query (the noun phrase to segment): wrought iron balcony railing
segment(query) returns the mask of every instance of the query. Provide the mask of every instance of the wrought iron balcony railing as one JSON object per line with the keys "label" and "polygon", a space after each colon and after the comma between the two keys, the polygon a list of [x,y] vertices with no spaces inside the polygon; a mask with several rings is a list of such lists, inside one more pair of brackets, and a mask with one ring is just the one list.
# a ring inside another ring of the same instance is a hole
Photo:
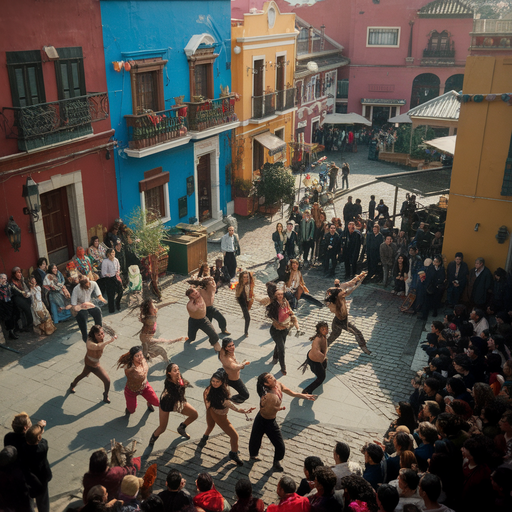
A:
{"label": "wrought iron balcony railing", "polygon": [[455,56],[455,50],[451,49],[431,49],[427,48],[423,50],[423,57],[426,58],[454,58]]}
{"label": "wrought iron balcony railing", "polygon": [[164,111],[158,112],[152,112],[136,115],[127,115],[125,116],[129,139],[129,148],[138,150],[180,138],[186,135],[187,131],[187,106],[177,106]]}
{"label": "wrought iron balcony railing", "polygon": [[283,111],[288,110],[295,107],[295,96],[296,88],[290,88],[286,89],[277,91],[276,104],[276,111]]}
{"label": "wrought iron balcony railing", "polygon": [[252,119],[262,119],[270,116],[275,114],[276,110],[276,97],[277,93],[273,92],[272,93],[268,93],[261,96],[253,96],[252,98],[253,102],[252,107]]}
{"label": "wrought iron balcony railing", "polygon": [[108,94],[104,93],[90,93],[83,96],[56,101],[21,107],[3,107],[2,112],[6,129],[6,138],[17,138],[20,149],[25,150],[65,141],[85,135],[92,132],[91,123],[102,120],[107,119],[109,114]]}
{"label": "wrought iron balcony railing", "polygon": [[231,95],[211,100],[206,100],[199,102],[191,102],[185,103],[188,107],[188,123],[190,131],[203,131],[223,125],[238,121],[235,111],[235,93]]}

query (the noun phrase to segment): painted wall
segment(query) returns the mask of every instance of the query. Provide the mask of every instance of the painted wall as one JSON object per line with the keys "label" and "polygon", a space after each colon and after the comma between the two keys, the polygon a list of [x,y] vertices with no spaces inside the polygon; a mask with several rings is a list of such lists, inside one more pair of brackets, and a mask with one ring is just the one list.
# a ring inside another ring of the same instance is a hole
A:
{"label": "painted wall", "polygon": [[[505,268],[511,249],[511,237],[503,244],[499,244],[495,237],[500,226],[504,225],[512,232],[512,196],[501,196],[501,191],[506,161],[512,134],[512,118],[509,105],[498,99],[498,101],[477,103],[472,102],[462,104],[460,114],[451,184],[443,250],[449,260],[453,259],[455,252],[462,251],[470,267],[476,257],[484,257],[489,268],[493,271],[500,266]],[[512,66],[509,58],[481,57],[468,57],[465,72],[464,93],[469,94],[503,93],[512,82]],[[474,231],[475,223],[479,223],[478,231]]]}
{"label": "painted wall", "polygon": [[[130,73],[125,71],[117,72],[113,69],[112,61],[127,60],[122,53],[130,53],[129,58],[160,57],[168,62],[164,69],[164,87],[165,107],[169,108],[175,105],[174,97],[185,95],[184,101],[190,101],[189,65],[184,50],[191,37],[196,34],[208,33],[214,37],[218,44],[215,53],[219,54],[214,64],[214,92],[217,99],[220,94],[220,86],[231,85],[231,72],[226,65],[231,62],[230,43],[230,0],[189,0],[177,1],[141,0],[137,1],[101,0],[101,6],[105,60],[112,124],[121,150],[116,153],[116,162],[120,215],[126,217],[130,214],[135,206],[140,206],[139,182],[145,171],[162,166],[164,172],[170,172],[169,195],[171,220],[168,225],[189,221],[188,217],[195,216],[195,194],[188,197],[188,216],[179,220],[177,199],[186,195],[186,177],[194,175],[194,146],[192,141],[185,145],[143,158],[128,157],[121,151],[128,143],[128,132],[123,115],[132,114],[132,97]],[[231,200],[230,185],[226,186],[225,169],[230,160],[230,150],[226,134],[221,134],[219,163],[220,199],[221,208],[226,214],[226,202]],[[136,57],[133,52],[147,52]]]}

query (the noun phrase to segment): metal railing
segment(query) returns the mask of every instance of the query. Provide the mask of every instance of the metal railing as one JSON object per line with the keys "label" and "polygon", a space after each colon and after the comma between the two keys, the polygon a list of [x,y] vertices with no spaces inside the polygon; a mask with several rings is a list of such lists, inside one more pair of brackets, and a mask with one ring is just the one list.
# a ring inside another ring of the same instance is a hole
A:
{"label": "metal railing", "polygon": [[183,137],[187,131],[187,106],[178,106],[159,112],[150,112],[138,115],[127,115],[125,116],[129,137],[129,149],[142,149]]}
{"label": "metal railing", "polygon": [[276,97],[277,93],[273,92],[272,93],[268,93],[261,96],[252,96],[252,119],[262,119],[270,116],[275,114],[276,110]]}
{"label": "metal railing", "polygon": [[475,19],[473,29],[473,34],[508,34],[512,33],[512,20],[485,19]]}
{"label": "metal railing", "polygon": [[191,102],[185,103],[188,107],[188,123],[190,131],[202,131],[226,124],[238,121],[235,111],[235,94],[211,100],[205,100],[201,102]]}
{"label": "metal railing", "polygon": [[288,88],[286,89],[277,91],[276,102],[276,111],[283,111],[291,109],[295,107],[295,96],[296,88]]}
{"label": "metal railing", "polygon": [[433,49],[427,48],[423,50],[423,57],[426,58],[454,58],[455,56],[455,50],[451,49]]}

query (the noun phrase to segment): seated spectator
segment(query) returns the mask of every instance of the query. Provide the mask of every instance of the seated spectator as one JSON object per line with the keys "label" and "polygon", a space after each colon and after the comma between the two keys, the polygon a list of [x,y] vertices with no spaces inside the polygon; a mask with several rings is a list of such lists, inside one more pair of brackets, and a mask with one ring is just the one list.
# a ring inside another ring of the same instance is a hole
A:
{"label": "seated spectator", "polygon": [[310,512],[311,506],[308,498],[300,496],[295,492],[296,488],[296,484],[292,478],[288,476],[282,476],[277,485],[277,494],[280,500],[278,504],[272,504],[267,507],[267,512]]}
{"label": "seated spectator", "polygon": [[509,409],[504,413],[499,422],[499,427],[501,428],[502,434],[498,435],[495,439],[495,443],[497,448],[502,456],[504,462],[509,463],[512,461],[512,410]]}
{"label": "seated spectator", "polygon": [[482,408],[480,415],[481,427],[481,432],[485,435],[491,439],[493,439],[500,434],[501,430],[499,424],[501,418],[504,412],[504,405],[497,401]]}
{"label": "seated spectator", "polygon": [[[439,409],[444,408],[444,400],[442,396],[439,392],[441,388],[441,384],[439,380],[438,380],[433,377],[428,377],[425,381],[423,385],[423,389],[424,397],[420,398],[420,402],[423,402],[423,405],[428,402],[433,401],[439,405]],[[440,413],[434,414],[436,415]]]}
{"label": "seated spectator", "polygon": [[198,494],[193,498],[193,502],[196,507],[200,508],[206,512],[228,512],[230,509],[230,505],[225,499],[215,488],[213,480],[210,474],[206,473],[200,473],[195,481]]}
{"label": "seated spectator", "polygon": [[465,386],[466,386],[466,389],[470,389],[474,386],[476,381],[475,376],[471,372],[471,366],[472,368],[471,359],[465,354],[457,354],[453,359],[453,366],[456,372],[461,376]]}
{"label": "seated spectator", "polygon": [[117,499],[113,499],[108,502],[108,494],[106,488],[100,485],[96,485],[91,488],[87,496],[87,505],[81,509],[81,512],[86,512],[89,510],[92,512],[94,510],[106,510],[114,506],[114,504],[119,501]]}
{"label": "seated spectator", "polygon": [[[384,455],[383,449],[378,445],[374,443],[370,443],[363,448],[365,463],[365,467],[362,477],[376,490],[384,481],[384,477],[385,477],[382,465],[382,462]],[[399,433],[395,438],[399,436]]]}
{"label": "seated spectator", "polygon": [[453,510],[444,505],[438,503],[442,490],[441,480],[435,475],[427,473],[420,479],[419,488],[419,494],[424,501],[426,510],[433,512],[453,512]]}
{"label": "seated spectator", "polygon": [[479,336],[485,330],[489,330],[489,324],[485,316],[484,311],[478,308],[476,308],[471,311],[470,315],[470,319],[469,323],[473,325],[474,336]]}
{"label": "seated spectator", "polygon": [[465,442],[469,437],[468,432],[470,428],[468,423],[462,419],[462,417],[457,415],[452,412],[450,413],[446,412],[439,415],[436,421],[436,428],[439,436],[443,439],[448,439],[460,450]]}
{"label": "seated spectator", "polygon": [[67,320],[71,317],[70,304],[70,294],[65,285],[65,280],[62,274],[54,264],[49,264],[48,271],[44,280],[44,287],[48,292],[50,311],[54,324]]}
{"label": "seated spectator", "polygon": [[[457,401],[460,402],[464,402],[472,415],[470,404],[473,404],[473,400],[465,385],[463,380],[461,378],[453,377],[448,380],[446,389],[448,396],[452,397],[451,406],[453,409],[453,402]],[[447,402],[447,397],[445,397],[445,405]]]}
{"label": "seated spectator", "polygon": [[434,378],[438,380],[440,384],[440,389],[444,388],[446,384],[448,375],[445,364],[442,358],[436,355],[429,363],[429,367],[426,373],[429,378]]}
{"label": "seated spectator", "polygon": [[143,500],[140,505],[140,510],[143,512],[166,512],[163,502],[160,497],[155,495],[151,495]]}
{"label": "seated spectator", "polygon": [[332,467],[333,470],[337,478],[337,482],[335,488],[337,490],[341,489],[340,484],[340,479],[351,474],[362,476],[362,471],[360,465],[354,462],[349,462],[348,460],[350,456],[350,448],[348,444],[344,442],[337,442],[335,446],[333,454],[336,465]]}
{"label": "seated spectator", "polygon": [[421,440],[421,444],[418,448],[414,450],[414,454],[417,458],[419,469],[423,472],[427,471],[428,467],[428,461],[432,456],[434,452],[434,444],[439,438],[438,432],[436,428],[432,423],[426,421],[420,423],[418,429],[418,435]]}
{"label": "seated spectator", "polygon": [[336,482],[337,482],[336,476],[333,470],[325,466],[316,467],[314,485],[317,491],[316,493],[308,498],[311,504],[311,512],[343,512],[344,506],[343,491],[335,491]]}
{"label": "seated spectator", "polygon": [[376,498],[377,504],[379,508],[379,512],[394,512],[399,502],[399,494],[397,488],[391,485],[387,484],[382,484],[378,489],[376,494]]}
{"label": "seated spectator", "polygon": [[343,499],[346,504],[349,504],[353,502],[358,501],[366,503],[369,510],[377,510],[377,504],[374,491],[371,485],[362,477],[355,475],[351,475],[343,478],[341,482],[343,491],[335,491],[338,492],[343,492]]}
{"label": "seated spectator", "polygon": [[322,461],[319,457],[315,456],[307,456],[304,462],[304,466],[303,470],[305,477],[301,482],[297,491],[298,496],[304,496],[308,495],[312,493],[316,493],[316,489],[312,488],[314,481],[314,472],[317,467],[324,465]]}
{"label": "seated spectator", "polygon": [[27,512],[33,512],[33,505],[32,500],[29,494],[29,485],[33,483],[25,478],[29,476],[22,468],[18,459],[17,450],[14,446],[7,445],[4,449],[0,451],[0,510],[4,511]]}
{"label": "seated spectator", "polygon": [[413,449],[412,439],[410,435],[404,432],[400,432],[395,435],[393,439],[393,444],[396,451],[395,455],[386,458],[386,473],[385,475],[386,479],[386,483],[397,478],[399,473],[400,465],[400,455],[402,451],[411,450]]}
{"label": "seated spectator", "polygon": [[404,468],[408,469],[412,469],[418,472],[418,462],[416,457],[413,451],[409,450],[401,451],[400,458],[400,469]]}
{"label": "seated spectator", "polygon": [[395,509],[396,512],[402,512],[405,505],[408,504],[413,504],[417,506],[421,509],[425,508],[424,502],[419,494],[418,485],[420,480],[417,472],[411,469],[401,469],[399,473],[398,480],[399,503]]}
{"label": "seated spectator", "polygon": [[84,474],[83,481],[83,501],[87,504],[87,496],[89,491],[93,486],[100,485],[104,486],[107,490],[108,498],[109,501],[118,497],[120,485],[126,475],[136,475],[136,471],[140,470],[141,464],[140,456],[131,460],[127,460],[127,465],[123,467],[115,466],[109,468],[108,463],[108,457],[107,453],[103,448],[91,454],[89,465],[89,471]]}
{"label": "seated spectator", "polygon": [[426,421],[435,424],[437,416],[441,413],[439,405],[437,401],[431,400],[427,400],[423,405],[422,411],[421,409],[418,419],[421,421]]}
{"label": "seated spectator", "polygon": [[193,505],[193,500],[189,493],[185,490],[186,480],[183,478],[181,473],[176,469],[171,469],[166,478],[166,489],[158,494],[164,504],[165,512],[179,512]]}
{"label": "seated spectator", "polygon": [[144,483],[144,480],[133,475],[126,475],[122,480],[119,490],[119,498],[124,504],[116,508],[116,512],[134,512],[140,510],[140,501],[139,492]]}
{"label": "seated spectator", "polygon": [[[237,500],[231,509],[231,512],[263,512],[265,509],[265,504],[261,499],[253,497],[252,492],[252,484],[248,478],[242,478],[235,484],[235,491],[237,498]],[[166,512],[171,509],[165,508]]]}
{"label": "seated spectator", "polygon": [[37,266],[35,270],[33,271],[32,275],[36,280],[38,286],[42,287],[46,274],[48,267],[48,262],[46,258],[42,257],[37,260]]}
{"label": "seated spectator", "polygon": [[505,466],[499,466],[491,475],[491,481],[494,493],[492,505],[493,507],[493,512],[509,512],[512,508],[512,468]]}

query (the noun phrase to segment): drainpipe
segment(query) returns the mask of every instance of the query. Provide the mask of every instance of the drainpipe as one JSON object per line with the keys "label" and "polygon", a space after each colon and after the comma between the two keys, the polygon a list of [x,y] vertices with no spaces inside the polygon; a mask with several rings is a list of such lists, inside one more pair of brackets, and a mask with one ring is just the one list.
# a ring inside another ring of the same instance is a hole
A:
{"label": "drainpipe", "polygon": [[408,49],[408,58],[412,57],[412,48],[413,34],[413,30],[414,20],[410,20],[409,22],[410,28],[410,35]]}
{"label": "drainpipe", "polygon": [[309,54],[313,53],[313,41],[314,31],[313,27],[310,27],[309,29],[308,42],[308,52]]}

